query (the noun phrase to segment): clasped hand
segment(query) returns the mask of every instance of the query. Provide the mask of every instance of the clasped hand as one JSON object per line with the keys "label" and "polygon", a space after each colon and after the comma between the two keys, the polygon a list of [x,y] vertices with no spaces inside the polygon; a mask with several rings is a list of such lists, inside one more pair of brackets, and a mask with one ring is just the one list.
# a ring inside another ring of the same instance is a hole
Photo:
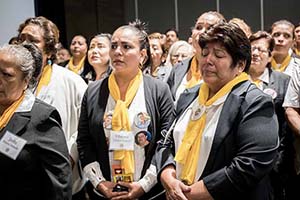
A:
{"label": "clasped hand", "polygon": [[113,189],[116,185],[117,184],[112,182],[106,181],[104,181],[99,184],[97,188],[106,198],[113,200],[131,200],[136,199],[138,198],[144,194],[144,191],[140,185],[136,182],[126,183],[128,182],[118,182],[119,185],[124,186],[128,188],[128,193],[127,191],[117,192],[113,192]]}

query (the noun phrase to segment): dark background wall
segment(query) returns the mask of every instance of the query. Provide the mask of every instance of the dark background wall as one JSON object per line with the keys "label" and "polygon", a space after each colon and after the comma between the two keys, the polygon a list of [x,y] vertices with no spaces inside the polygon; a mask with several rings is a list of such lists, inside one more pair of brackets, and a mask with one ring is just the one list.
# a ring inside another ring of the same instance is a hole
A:
{"label": "dark background wall", "polygon": [[157,31],[162,32],[172,27],[177,28],[182,39],[187,39],[190,33],[190,29],[194,24],[198,16],[204,12],[211,10],[219,10],[224,16],[228,20],[234,17],[239,17],[246,21],[251,27],[253,31],[260,30],[262,26],[264,30],[268,30],[272,23],[280,19],[286,19],[295,24],[300,22],[300,1],[298,0],[242,0],[217,0],[213,1],[201,0],[153,0],[149,1],[143,0],[35,0],[36,16],[42,15],[50,19],[57,24],[61,32],[61,42],[68,47],[73,36],[77,34],[81,34],[89,38],[97,33],[104,32],[112,33],[117,27],[135,19],[137,17],[148,23],[149,32]]}

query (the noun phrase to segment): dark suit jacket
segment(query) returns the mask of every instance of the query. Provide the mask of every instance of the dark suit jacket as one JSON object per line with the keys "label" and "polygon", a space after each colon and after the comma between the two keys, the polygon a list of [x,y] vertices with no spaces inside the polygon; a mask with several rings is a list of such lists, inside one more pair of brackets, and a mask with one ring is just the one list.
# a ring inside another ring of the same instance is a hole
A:
{"label": "dark suit jacket", "polygon": [[48,105],[37,99],[36,100],[30,112],[19,112],[15,113],[5,128],[1,131],[0,136],[2,138],[4,133],[8,131],[28,141],[21,151],[16,160],[14,160],[0,153],[0,193],[1,199],[18,200],[22,199],[41,200],[64,200],[71,199],[71,169],[68,157],[68,151],[64,134],[60,125],[60,118],[58,113],[53,107]]}
{"label": "dark suit jacket", "polygon": [[[111,174],[109,162],[108,145],[107,147],[106,139],[103,127],[103,118],[109,94],[108,83],[108,77],[104,79],[90,84],[83,98],[81,110],[81,114],[79,122],[78,135],[77,141],[78,145],[79,156],[83,167],[90,163],[97,161],[100,165],[102,173],[106,180],[111,180]],[[149,145],[145,146],[145,156],[146,156],[141,175],[142,177],[150,165],[157,145],[157,141],[162,138],[161,131],[167,129],[171,117],[174,111],[174,107],[170,92],[167,84],[148,76],[143,76],[144,80],[144,87],[146,104],[146,108],[151,118],[151,122],[147,130],[152,134],[152,139]],[[148,194],[153,195],[154,192],[150,190]]]}
{"label": "dark suit jacket", "polygon": [[275,164],[274,169],[278,174],[282,181],[286,180],[289,175],[294,172],[293,165],[294,154],[293,141],[293,135],[291,131],[288,126],[285,116],[285,110],[282,106],[287,89],[290,78],[289,76],[281,72],[276,71],[269,68],[269,83],[263,83],[263,90],[270,88],[277,92],[277,96],[273,100],[275,108],[276,113],[278,118],[279,130],[280,145],[278,151],[278,158]]}
{"label": "dark suit jacket", "polygon": [[171,71],[171,72],[167,81],[167,85],[168,84],[172,94],[173,100],[175,100],[176,94],[176,92],[178,88],[184,77],[188,71],[190,67],[192,59],[193,58],[189,58],[182,61],[175,65]]}
{"label": "dark suit jacket", "polygon": [[[227,199],[264,200],[269,199],[270,195],[270,188],[269,179],[266,175],[271,171],[277,153],[278,143],[278,124],[274,110],[272,100],[270,96],[265,94],[247,80],[235,86],[228,96],[221,112],[210,154],[207,162],[201,177],[209,192],[215,200]],[[164,144],[160,142],[157,152],[156,157],[157,168],[159,169],[159,175],[164,167],[171,164],[175,166],[172,149],[170,148],[172,144]],[[195,87],[189,91],[182,94],[178,101],[177,113],[179,116],[198,95],[198,89]]]}

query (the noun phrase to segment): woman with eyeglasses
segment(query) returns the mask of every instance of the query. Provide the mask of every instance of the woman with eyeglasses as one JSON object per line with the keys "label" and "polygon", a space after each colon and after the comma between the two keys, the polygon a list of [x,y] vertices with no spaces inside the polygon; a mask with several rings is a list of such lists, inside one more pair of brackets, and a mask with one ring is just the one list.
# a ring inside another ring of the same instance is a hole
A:
{"label": "woman with eyeglasses", "polygon": [[280,145],[278,151],[278,156],[271,174],[271,182],[274,189],[274,193],[275,199],[286,199],[287,197],[288,180],[291,176],[293,171],[293,160],[294,156],[293,149],[293,137],[292,133],[289,129],[285,116],[285,110],[282,105],[286,94],[290,78],[289,76],[281,72],[273,70],[270,63],[274,46],[274,40],[271,35],[264,31],[258,31],[250,36],[250,38],[252,57],[249,73],[250,80],[261,90],[272,97],[276,112],[279,126],[278,134],[280,139]]}

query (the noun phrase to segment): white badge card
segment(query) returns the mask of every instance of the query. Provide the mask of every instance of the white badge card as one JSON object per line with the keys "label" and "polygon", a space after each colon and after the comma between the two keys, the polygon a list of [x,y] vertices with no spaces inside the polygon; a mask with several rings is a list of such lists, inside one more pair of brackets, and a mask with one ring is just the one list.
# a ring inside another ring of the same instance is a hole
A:
{"label": "white badge card", "polygon": [[110,144],[109,150],[134,150],[134,137],[133,132],[129,131],[110,131],[110,141],[109,146]]}
{"label": "white badge card", "polygon": [[8,131],[7,130],[2,138],[1,137],[0,144],[0,152],[9,157],[15,160],[23,148],[27,141],[22,138],[17,136],[13,134]]}

